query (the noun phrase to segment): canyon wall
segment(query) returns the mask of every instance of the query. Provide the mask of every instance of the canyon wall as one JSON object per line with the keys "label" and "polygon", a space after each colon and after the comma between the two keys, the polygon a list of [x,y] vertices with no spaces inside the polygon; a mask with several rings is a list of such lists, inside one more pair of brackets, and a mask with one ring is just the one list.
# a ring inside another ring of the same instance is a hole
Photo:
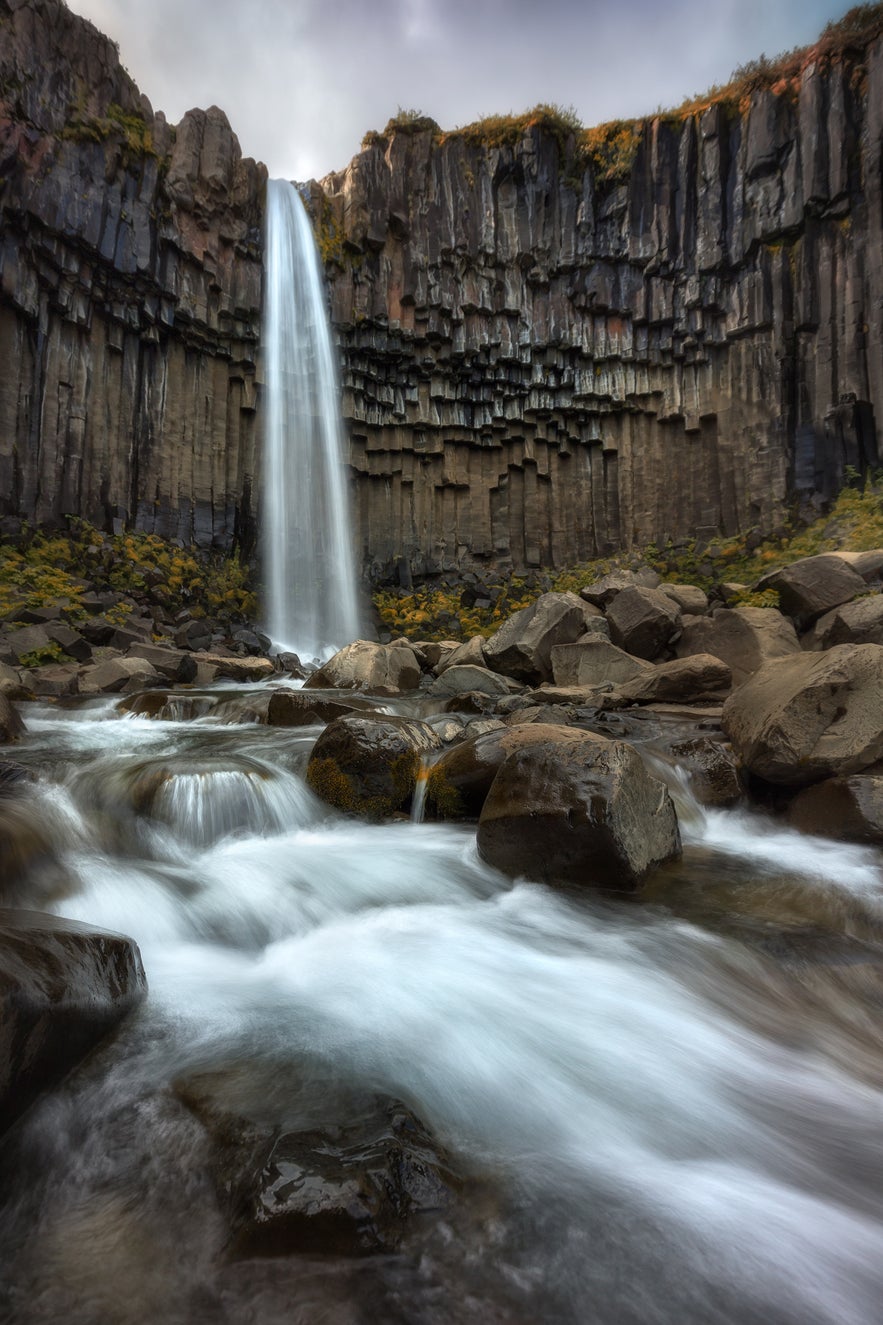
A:
{"label": "canyon wall", "polygon": [[154,111],[121,66],[116,46],[56,0],[0,0],[0,513],[52,525],[75,513],[107,529],[128,524],[205,546],[250,545],[254,540],[256,437],[255,363],[260,330],[262,209],[266,170],[243,156],[222,111],[191,111],[174,130]]}
{"label": "canyon wall", "polygon": [[883,39],[802,62],[798,75],[726,102],[624,128],[630,163],[607,172],[578,152],[578,139],[528,121],[513,141],[493,146],[494,126],[442,135],[430,122],[403,123],[369,139],[347,170],[324,180],[312,199],[327,261],[333,319],[340,339],[363,561],[381,578],[397,565],[419,575],[465,568],[562,566],[629,543],[681,541],[780,525],[790,500],[826,497],[841,485],[846,469],[874,467],[883,412],[883,219],[881,215]]}
{"label": "canyon wall", "polygon": [[[633,124],[589,141],[545,117],[443,134],[428,121],[404,122],[372,136],[347,169],[309,187],[310,202],[328,273],[332,316],[340,348],[359,556],[369,578],[561,566],[622,546],[776,528],[795,499],[806,506],[835,492],[849,467],[862,471],[877,465],[883,396],[883,38],[807,53],[796,73],[738,97]],[[57,0],[0,0],[0,515],[53,524],[74,513],[107,528],[128,524],[210,547],[254,547],[259,482],[261,247],[266,171],[243,156],[222,111],[191,111],[175,129],[139,94],[111,43]]]}

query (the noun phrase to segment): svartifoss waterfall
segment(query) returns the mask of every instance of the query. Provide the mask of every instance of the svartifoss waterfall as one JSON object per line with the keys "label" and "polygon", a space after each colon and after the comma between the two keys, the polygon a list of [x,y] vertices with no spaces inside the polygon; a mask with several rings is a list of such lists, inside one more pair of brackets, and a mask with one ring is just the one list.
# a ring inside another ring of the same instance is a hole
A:
{"label": "svartifoss waterfall", "polygon": [[266,367],[263,516],[267,631],[277,646],[311,657],[325,657],[359,636],[359,620],[355,567],[352,549],[336,365],[327,316],[322,278],[310,223],[294,185],[276,179],[268,183],[263,344]]}

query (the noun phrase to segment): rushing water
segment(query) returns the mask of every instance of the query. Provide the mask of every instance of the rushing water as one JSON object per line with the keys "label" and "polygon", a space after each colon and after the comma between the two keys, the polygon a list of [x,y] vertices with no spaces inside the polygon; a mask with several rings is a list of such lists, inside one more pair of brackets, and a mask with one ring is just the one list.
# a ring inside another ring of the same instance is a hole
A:
{"label": "rushing water", "polygon": [[[210,715],[179,722],[124,718],[107,702],[83,711],[32,710],[21,758],[39,772],[33,808],[51,848],[24,882],[26,902],[135,936],[151,983],[148,1002],[107,1049],[32,1111],[7,1144],[0,1273],[9,1319],[23,1325],[174,1322],[337,1323],[585,1322],[869,1325],[883,1301],[883,1024],[880,1017],[883,874],[879,852],[804,838],[745,811],[702,812],[680,787],[685,858],[653,876],[639,901],[559,894],[527,881],[509,882],[479,861],[471,829],[423,823],[361,824],[328,813],[301,777],[315,732],[220,724]],[[230,1253],[206,1131],[179,1098],[181,1081],[220,1081],[241,1116],[287,1130],[334,1120],[354,1092],[381,1092],[406,1102],[475,1182],[453,1210],[420,1226],[396,1255],[242,1257]]]}
{"label": "rushing water", "polygon": [[311,657],[325,657],[359,636],[359,617],[336,366],[325,304],[325,294],[310,223],[295,187],[284,180],[268,182],[263,347],[266,370],[263,506],[264,551],[268,634],[278,646]]}

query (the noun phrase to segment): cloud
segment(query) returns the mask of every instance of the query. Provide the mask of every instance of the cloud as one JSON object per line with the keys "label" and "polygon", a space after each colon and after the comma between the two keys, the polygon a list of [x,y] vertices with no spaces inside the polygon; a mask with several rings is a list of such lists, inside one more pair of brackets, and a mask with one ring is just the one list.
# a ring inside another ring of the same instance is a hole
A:
{"label": "cloud", "polygon": [[726,79],[736,64],[808,42],[846,6],[823,0],[703,0],[557,0],[335,0],[182,0],[70,0],[70,5],[119,43],[122,61],[154,105],[175,122],[191,106],[217,104],[225,109],[246,153],[266,161],[272,174],[301,180],[341,168],[353,157],[366,130],[382,127],[399,106],[422,109],[448,128],[496,111],[521,110],[543,101],[573,106],[586,124],[647,113]]}

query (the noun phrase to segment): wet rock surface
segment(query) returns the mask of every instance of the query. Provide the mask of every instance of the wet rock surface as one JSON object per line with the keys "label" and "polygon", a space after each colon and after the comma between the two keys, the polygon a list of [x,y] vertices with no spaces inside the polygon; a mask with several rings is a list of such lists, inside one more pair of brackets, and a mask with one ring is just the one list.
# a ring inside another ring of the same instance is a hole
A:
{"label": "wet rock surface", "polygon": [[72,921],[30,911],[0,910],[0,1133],[21,1114],[41,1091],[55,1085],[144,998],[146,983],[138,949],[132,940]]}
{"label": "wet rock surface", "polygon": [[428,723],[385,715],[365,716],[351,715],[333,720],[320,735],[311,753],[306,774],[308,785],[324,801],[338,810],[371,818],[383,818],[410,805],[423,755],[441,748],[442,740]]}
{"label": "wet rock surface", "polygon": [[650,868],[680,854],[680,839],[675,811],[665,785],[648,773],[639,755],[627,744],[584,733],[579,741],[534,744],[510,754],[500,767],[485,800],[478,826],[478,851],[484,860],[513,877],[524,876],[550,884],[618,890],[633,890]]}

